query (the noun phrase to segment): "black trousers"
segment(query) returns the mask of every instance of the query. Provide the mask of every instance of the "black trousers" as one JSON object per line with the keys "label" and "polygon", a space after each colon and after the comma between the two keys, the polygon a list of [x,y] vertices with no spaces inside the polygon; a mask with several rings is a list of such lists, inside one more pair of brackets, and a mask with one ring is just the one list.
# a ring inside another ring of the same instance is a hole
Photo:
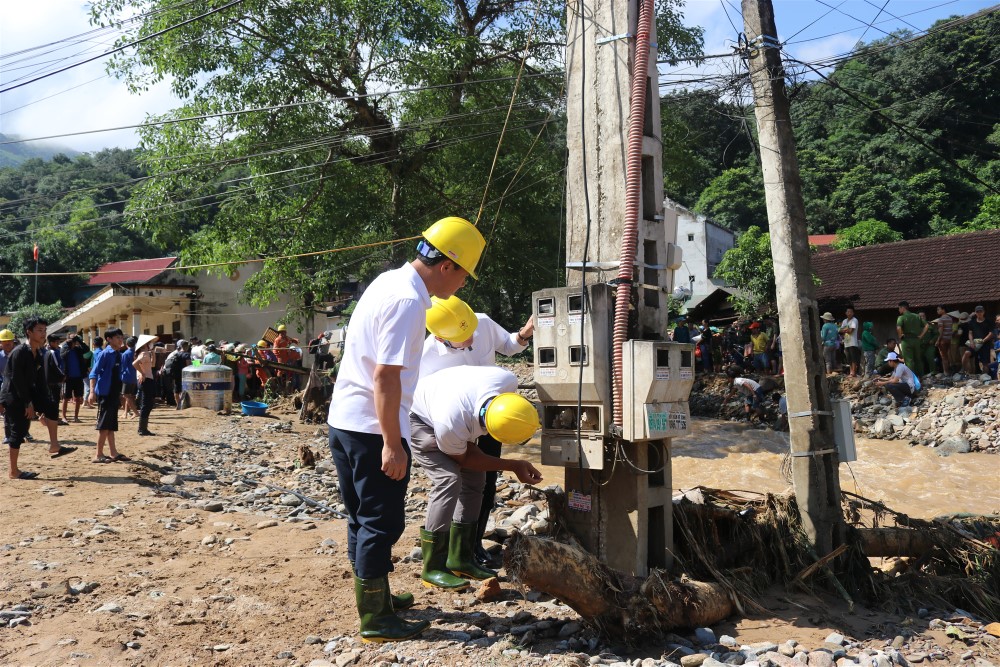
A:
{"label": "black trousers", "polygon": [[139,421],[138,430],[141,432],[147,430],[149,417],[155,402],[155,380],[151,378],[143,379],[143,381],[139,387],[138,397],[139,403]]}
{"label": "black trousers", "polygon": [[897,382],[885,385],[887,390],[896,402],[901,402],[904,398],[912,396],[912,391],[908,383],[904,382]]}
{"label": "black trousers", "polygon": [[381,435],[341,430],[330,427],[329,432],[329,445],[338,472],[340,493],[349,515],[348,526],[348,558],[354,565],[357,576],[363,579],[375,579],[386,575],[394,569],[391,559],[391,550],[403,533],[405,526],[405,498],[412,460],[408,443],[403,439],[402,444],[408,458],[406,476],[401,480],[393,480],[381,471],[383,439]]}
{"label": "black trousers", "polygon": [[[483,498],[478,521],[476,547],[480,545],[485,532],[490,515],[495,506],[497,482],[499,475],[498,471],[491,471],[486,473],[486,481],[483,493]],[[484,453],[491,456],[500,457],[502,444],[487,434],[482,436],[477,440],[477,444]]]}

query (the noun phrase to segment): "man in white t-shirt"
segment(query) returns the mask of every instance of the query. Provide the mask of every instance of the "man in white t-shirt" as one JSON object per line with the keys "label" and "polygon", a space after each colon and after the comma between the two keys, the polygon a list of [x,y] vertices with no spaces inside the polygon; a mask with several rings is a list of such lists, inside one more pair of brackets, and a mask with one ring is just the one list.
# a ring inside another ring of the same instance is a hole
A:
{"label": "man in white t-shirt", "polygon": [[411,639],[429,626],[428,622],[409,623],[397,617],[394,610],[414,604],[412,595],[390,596],[388,574],[393,568],[390,552],[405,528],[404,504],[410,469],[410,408],[416,386],[424,337],[426,311],[431,305],[431,296],[449,298],[473,276],[486,241],[470,222],[451,216],[438,221],[425,230],[414,261],[376,277],[359,300],[352,315],[328,416],[330,448],[338,473],[341,495],[348,511],[348,555],[355,572],[355,592],[363,642]]}
{"label": "man in white t-shirt", "polygon": [[855,316],[853,308],[847,307],[845,314],[845,318],[840,324],[839,331],[843,338],[844,351],[846,360],[850,368],[849,377],[856,377],[858,373],[858,369],[862,358],[861,349],[859,340],[860,332],[859,322]]}
{"label": "man in white t-shirt", "polygon": [[729,401],[736,390],[741,391],[744,395],[744,407],[747,420],[754,416],[759,418],[763,416],[763,409],[762,404],[765,396],[760,384],[749,378],[740,377],[740,368],[731,365],[726,372],[730,380],[730,386],[723,400],[723,405]]}
{"label": "man in white t-shirt", "polygon": [[528,401],[516,393],[517,380],[513,373],[496,367],[457,366],[440,371],[419,380],[410,414],[413,456],[434,485],[428,498],[427,517],[421,535],[423,562],[422,579],[425,586],[456,590],[467,587],[470,583],[461,577],[482,580],[497,576],[495,571],[479,566],[474,559],[477,523],[481,507],[486,471],[500,470],[513,472],[522,483],[535,484],[541,480],[541,473],[528,461],[497,458],[482,451],[475,442],[487,433],[500,442],[511,444],[527,441],[539,427],[537,411]]}
{"label": "man in white t-shirt", "polygon": [[[446,300],[432,299],[434,304],[427,314],[427,327],[431,334],[425,341],[420,370],[421,379],[445,368],[464,365],[471,366],[496,366],[496,353],[509,357],[524,351],[533,335],[534,324],[532,316],[518,331],[511,334],[484,313],[476,313],[463,301],[454,296]],[[481,544],[495,501],[498,471],[488,471],[483,491],[483,500],[477,527],[475,550],[476,562],[485,568],[495,564]],[[487,433],[476,441],[480,449],[490,456],[500,457],[502,445]]]}
{"label": "man in white t-shirt", "polygon": [[884,386],[896,403],[903,407],[909,406],[911,398],[917,391],[917,380],[912,370],[908,368],[901,358],[894,352],[889,352],[885,360],[892,370],[891,374],[888,378],[875,380],[876,386]]}

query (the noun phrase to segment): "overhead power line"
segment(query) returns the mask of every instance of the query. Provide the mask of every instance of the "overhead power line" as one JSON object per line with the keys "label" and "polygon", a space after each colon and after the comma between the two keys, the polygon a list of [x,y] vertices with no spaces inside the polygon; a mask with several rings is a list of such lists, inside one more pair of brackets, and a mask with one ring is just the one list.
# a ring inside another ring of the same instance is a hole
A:
{"label": "overhead power line", "polygon": [[229,3],[163,29],[87,59],[83,60],[34,78],[0,89],[1,94],[30,84],[51,76],[64,72],[82,65],[117,53],[160,36],[178,28],[185,26],[226,10],[241,3],[245,0],[233,0]]}
{"label": "overhead power line", "polygon": [[[131,129],[139,129],[169,125],[186,122],[228,117],[291,108],[344,101],[440,89],[476,83],[486,83],[512,80],[517,77],[499,77],[465,82],[403,88],[385,91],[351,95],[326,97],[321,99],[262,107],[258,107],[178,118],[105,128],[79,131],[38,137],[14,139],[0,142],[0,146],[55,139]],[[540,73],[522,75],[522,79],[528,78],[562,76],[562,72]]]}

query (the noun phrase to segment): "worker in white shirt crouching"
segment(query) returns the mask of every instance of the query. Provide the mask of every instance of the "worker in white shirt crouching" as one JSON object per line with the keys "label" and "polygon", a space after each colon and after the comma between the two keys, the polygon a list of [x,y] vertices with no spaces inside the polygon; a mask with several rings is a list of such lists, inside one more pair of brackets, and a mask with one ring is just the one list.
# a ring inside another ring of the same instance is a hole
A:
{"label": "worker in white shirt crouching", "polygon": [[421,578],[425,586],[456,590],[468,587],[469,583],[464,577],[481,580],[496,576],[496,572],[478,565],[473,556],[486,471],[498,470],[512,472],[522,483],[537,484],[541,479],[541,473],[529,462],[485,455],[475,442],[487,432],[501,443],[515,444],[527,441],[539,427],[538,413],[531,403],[516,393],[517,380],[513,373],[499,368],[459,366],[442,370],[419,381],[410,413],[413,457],[429,477],[433,486],[429,497],[426,523],[421,532],[423,567]]}

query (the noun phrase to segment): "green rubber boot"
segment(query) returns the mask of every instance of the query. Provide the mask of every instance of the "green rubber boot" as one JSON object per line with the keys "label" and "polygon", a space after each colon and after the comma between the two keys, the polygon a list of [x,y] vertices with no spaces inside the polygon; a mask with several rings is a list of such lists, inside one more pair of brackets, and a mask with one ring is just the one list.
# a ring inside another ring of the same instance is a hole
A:
{"label": "green rubber boot", "polygon": [[[415,600],[413,594],[406,592],[398,594],[392,594],[391,597],[392,607],[394,611],[398,611],[407,609],[411,607],[415,604]],[[351,567],[356,579],[356,569],[353,562],[351,562]]]}
{"label": "green rubber boot", "polygon": [[474,546],[477,541],[477,523],[471,523],[465,524],[452,522],[450,531],[448,555],[446,567],[456,574],[478,580],[483,580],[498,576],[497,572],[493,570],[479,566],[474,560]]}
{"label": "green rubber boot", "polygon": [[457,577],[446,569],[445,563],[448,557],[449,541],[449,534],[445,531],[431,532],[421,528],[420,533],[423,561],[423,566],[421,577],[424,586],[429,588],[434,587],[452,590],[459,590],[467,588],[470,584],[467,580]]}
{"label": "green rubber boot", "polygon": [[387,576],[374,579],[362,579],[354,577],[357,608],[360,616],[360,635],[364,643],[385,642],[406,640],[415,637],[429,627],[429,621],[407,622],[394,614]]}

